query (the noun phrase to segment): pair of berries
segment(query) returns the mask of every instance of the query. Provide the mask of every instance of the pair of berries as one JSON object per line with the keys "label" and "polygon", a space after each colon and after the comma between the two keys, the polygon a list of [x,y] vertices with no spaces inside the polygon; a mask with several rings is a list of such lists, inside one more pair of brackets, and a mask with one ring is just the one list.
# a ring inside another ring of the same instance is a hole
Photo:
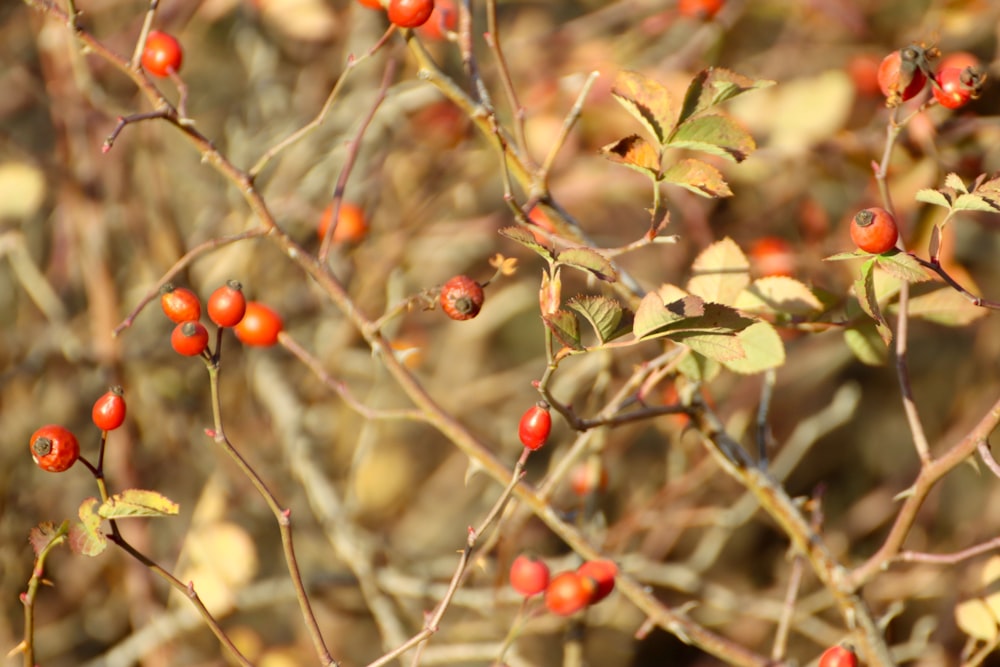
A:
{"label": "pair of berries", "polygon": [[564,616],[571,615],[606,598],[614,590],[614,579],[618,570],[617,566],[613,561],[607,560],[586,561],[574,571],[566,571],[551,577],[548,566],[541,560],[522,554],[515,559],[511,566],[509,577],[512,588],[526,598],[545,593],[545,606],[553,613]]}
{"label": "pair of berries", "polygon": [[[274,345],[283,327],[283,322],[277,313],[262,303],[246,300],[240,282],[231,280],[213,292],[208,301],[207,309],[210,320],[221,328],[233,328],[238,339],[246,345],[264,347]],[[172,347],[180,354],[187,356],[199,356],[207,350],[209,337],[206,327],[200,322],[201,302],[192,290],[167,283],[161,291],[161,306],[164,312],[176,325],[171,337]]]}
{"label": "pair of berries", "polygon": [[935,74],[930,71],[929,60],[936,55],[936,50],[930,50],[918,45],[910,45],[885,57],[879,66],[877,76],[879,87],[887,99],[887,105],[893,107],[916,96],[924,89],[928,81],[932,79],[932,94],[939,104],[950,109],[958,109],[979,96],[985,81],[985,75],[975,62],[954,60],[952,65],[947,57]]}
{"label": "pair of berries", "polygon": [[[80,447],[76,436],[68,429],[60,425],[50,424],[40,428],[33,433],[29,441],[29,449],[35,462],[40,468],[49,472],[63,472],[73,466],[80,456]],[[92,419],[95,425],[104,432],[115,430],[123,424],[126,414],[126,406],[121,386],[114,386],[95,401],[92,410]]]}

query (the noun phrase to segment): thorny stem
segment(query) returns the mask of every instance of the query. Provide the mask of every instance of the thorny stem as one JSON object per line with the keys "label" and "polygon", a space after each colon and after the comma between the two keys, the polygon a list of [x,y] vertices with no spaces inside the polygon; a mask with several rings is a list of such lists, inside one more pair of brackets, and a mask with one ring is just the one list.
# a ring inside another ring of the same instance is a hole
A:
{"label": "thorny stem", "polygon": [[[469,526],[465,545],[460,555],[459,562],[442,599],[436,606],[425,622],[423,630],[412,637],[402,645],[369,664],[368,667],[378,667],[387,663],[414,647],[421,647],[439,628],[440,622],[465,578],[468,572],[468,565],[479,538],[502,513],[518,484],[524,476],[524,469],[530,450],[524,449],[512,472],[510,480],[486,516],[476,528]],[[414,657],[413,664],[419,664],[419,651]]]}
{"label": "thorny stem", "polygon": [[225,632],[219,623],[205,605],[194,589],[193,582],[186,585],[162,567],[129,544],[120,534],[114,532],[107,538],[145,566],[149,570],[164,580],[190,600],[218,640],[230,653],[235,660],[243,667],[253,667],[252,663],[244,656]]}
{"label": "thorny stem", "polygon": [[1000,309],[1000,302],[988,300],[973,294],[966,289],[951,276],[943,267],[940,262],[933,259],[928,261],[921,258],[913,253],[908,254],[924,267],[932,271],[942,278],[946,283],[975,306],[991,309]]}
{"label": "thorny stem", "polygon": [[730,437],[713,411],[700,402],[694,416],[707,449],[721,468],[753,494],[762,507],[781,527],[783,532],[791,539],[793,547],[807,558],[816,576],[831,593],[847,625],[856,628],[855,635],[867,661],[874,666],[889,667],[895,665],[887,647],[882,632],[863,599],[856,593],[858,586],[854,585],[843,566],[832,556],[822,539],[812,528],[785,489],[768,475],[766,471],[751,465],[743,449]]}
{"label": "thorny stem", "polygon": [[883,544],[872,556],[852,572],[849,578],[850,589],[855,590],[870,581],[877,574],[890,564],[899,552],[927,496],[939,480],[974,453],[981,442],[985,441],[1000,422],[1000,399],[998,399],[971,431],[942,455],[922,466],[916,479],[909,489]]}
{"label": "thorny stem", "polygon": [[220,366],[217,358],[207,361],[206,366],[209,374],[214,425],[213,439],[248,479],[271,510],[278,524],[284,554],[288,571],[300,606],[301,612],[318,656],[323,666],[340,664],[333,658],[326,645],[314,613],[302,578],[294,548],[291,524],[291,510],[282,508],[273,494],[259,475],[235,448],[225,434],[222,423],[219,381]]}
{"label": "thorny stem", "polygon": [[21,595],[21,600],[24,607],[24,634],[21,642],[18,647],[23,653],[23,667],[36,667],[34,656],[34,609],[39,587],[43,581],[47,557],[55,547],[61,544],[66,540],[69,530],[69,520],[62,523],[36,557],[26,592]]}

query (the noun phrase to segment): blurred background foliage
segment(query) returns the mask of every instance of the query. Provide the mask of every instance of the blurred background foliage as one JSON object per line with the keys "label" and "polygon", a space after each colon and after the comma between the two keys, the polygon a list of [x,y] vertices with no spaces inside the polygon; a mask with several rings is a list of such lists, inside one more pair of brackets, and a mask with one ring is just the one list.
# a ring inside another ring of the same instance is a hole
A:
{"label": "blurred background foliage", "polygon": [[[211,421],[207,377],[199,361],[179,358],[168,346],[171,324],[151,306],[117,339],[109,333],[184,252],[200,243],[253,226],[243,200],[164,122],[129,125],[106,156],[99,149],[120,115],[147,110],[127,78],[75,47],[67,28],[18,2],[0,6],[0,484],[0,647],[18,644],[23,616],[17,596],[31,574],[30,527],[75,516],[79,502],[96,491],[83,468],[52,476],[31,465],[27,437],[43,423],[65,423],[93,453],[100,437],[88,419],[90,405],[112,383],[126,387],[128,425],[111,436],[108,465],[111,486],[157,489],[181,504],[180,518],[128,523],[127,538],[210,597],[256,665],[309,664],[310,651],[287,584],[272,516],[202,431]],[[725,107],[753,132],[760,149],[741,165],[720,164],[735,196],[711,201],[676,188],[666,192],[676,244],[648,246],[620,259],[646,289],[686,280],[692,259],[712,241],[729,235],[745,249],[765,235],[791,243],[796,277],[834,296],[847,294],[854,266],[820,260],[850,247],[846,224],[857,209],[879,203],[870,164],[881,157],[888,114],[870,76],[882,55],[916,40],[975,54],[995,76],[1000,6],[987,0],[732,0],[711,23],[679,16],[669,1],[499,1],[502,44],[523,106],[529,147],[543,158],[590,71],[601,74],[556,164],[550,190],[599,246],[616,247],[638,239],[648,226],[649,190],[644,178],[598,158],[596,149],[638,129],[609,93],[616,71],[638,69],[680,95],[695,72],[710,64],[779,83]],[[536,300],[540,261],[495,233],[510,224],[496,153],[449,102],[416,76],[398,37],[353,71],[326,121],[267,167],[257,181],[280,225],[309,250],[319,249],[315,231],[360,120],[372,106],[388,53],[405,62],[366,134],[345,194],[368,214],[370,233],[360,244],[335,247],[330,261],[359,306],[373,316],[404,296],[439,285],[459,271],[485,281],[495,252],[521,258],[520,272],[489,287],[485,311],[474,321],[455,324],[436,311],[407,313],[389,332],[431,395],[513,463],[520,449],[515,426],[546,364]],[[333,652],[346,665],[365,664],[384,652],[379,632],[346,566],[336,560],[290,468],[296,436],[312,443],[316,467],[335,484],[406,630],[416,632],[454,567],[456,550],[500,489],[467,471],[467,462],[440,434],[418,423],[364,422],[283,350],[244,350],[227,336],[223,364],[223,413],[229,435],[294,512],[299,550]],[[672,605],[696,600],[695,619],[760,651],[767,651],[790,571],[786,539],[761,515],[733,518],[742,491],[719,472],[677,420],[664,418],[595,434],[611,485],[589,511],[564,487],[552,503],[586,521],[595,541]],[[182,40],[189,116],[237,164],[248,168],[269,147],[314,118],[352,53],[361,55],[383,34],[385,17],[346,0],[161,1],[155,24]],[[892,368],[861,365],[836,331],[790,339],[771,409],[775,456],[794,437],[803,451],[786,484],[793,495],[824,489],[824,535],[837,555],[852,564],[875,551],[897,506],[893,499],[918,471]],[[42,665],[225,665],[214,639],[143,568],[114,550],[90,560],[61,551],[53,558],[38,606],[38,659]],[[290,332],[371,407],[407,405],[359,336],[296,267],[264,240],[249,240],[203,255],[178,280],[204,297],[230,277],[281,312]],[[956,113],[934,107],[911,121],[893,157],[889,182],[909,246],[925,250],[930,226],[941,211],[913,201],[918,188],[940,187],[950,171],[966,180],[1000,169],[999,91],[989,83],[983,97]],[[993,315],[960,329],[914,322],[909,349],[915,397],[936,452],[960,438],[997,396],[1000,330]],[[512,556],[526,548],[570,566],[565,547],[540,524],[522,515],[506,524],[496,550],[478,564],[427,653],[425,664],[488,664],[517,609],[503,574]],[[912,644],[914,665],[954,665],[966,639],[953,620],[955,602],[980,593],[979,560],[955,566],[899,565],[865,590],[877,613],[892,611],[891,641]],[[956,468],[932,496],[906,548],[947,553],[995,537],[1000,515],[996,479],[973,466]],[[606,665],[717,665],[663,632],[632,639],[643,618],[615,597],[588,615],[587,661]],[[946,260],[988,296],[998,297],[996,216],[969,213],[948,227]],[[643,356],[592,354],[565,364],[553,386],[557,395],[589,415]],[[789,654],[804,664],[844,634],[828,600],[807,575],[802,604],[811,614],[793,630]],[[79,2],[85,26],[119,53],[132,52],[145,7],[115,0]],[[707,390],[737,436],[752,428],[761,379],[723,374]],[[531,623],[507,660],[513,666],[559,664],[561,621],[546,617]],[[559,419],[550,445],[531,461],[528,479],[539,479],[573,437]],[[465,85],[457,46],[441,41],[427,44],[444,69]],[[483,76],[502,100],[495,64],[477,39]],[[600,289],[570,280],[565,293]]]}

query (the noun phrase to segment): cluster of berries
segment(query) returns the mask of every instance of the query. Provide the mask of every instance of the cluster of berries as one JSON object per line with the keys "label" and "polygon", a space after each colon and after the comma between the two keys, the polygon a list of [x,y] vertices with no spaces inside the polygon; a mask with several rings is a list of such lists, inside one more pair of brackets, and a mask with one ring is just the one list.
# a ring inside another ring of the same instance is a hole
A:
{"label": "cluster of berries", "polygon": [[597,603],[607,597],[613,590],[618,568],[613,561],[604,559],[585,562],[575,570],[565,571],[551,577],[549,568],[545,562],[534,557],[522,554],[513,561],[508,578],[513,589],[526,598],[543,593],[546,607],[552,613],[563,616],[569,616]]}
{"label": "cluster of berries", "polygon": [[[245,345],[267,347],[275,344],[283,327],[283,320],[274,310],[260,302],[246,300],[240,282],[231,280],[213,292],[207,303],[207,309],[210,320],[220,328],[232,328],[238,339]],[[171,337],[171,344],[175,351],[186,356],[208,355],[209,334],[205,326],[200,322],[201,303],[194,291],[168,283],[161,290],[161,307],[168,318],[176,324]]]}
{"label": "cluster of berries", "polygon": [[894,107],[918,95],[930,82],[934,99],[941,105],[949,109],[958,109],[979,96],[986,79],[985,73],[978,63],[963,56],[959,58],[945,57],[935,71],[929,63],[939,55],[936,49],[913,44],[891,53],[883,59],[878,69],[877,78],[880,89],[886,97],[888,106]]}

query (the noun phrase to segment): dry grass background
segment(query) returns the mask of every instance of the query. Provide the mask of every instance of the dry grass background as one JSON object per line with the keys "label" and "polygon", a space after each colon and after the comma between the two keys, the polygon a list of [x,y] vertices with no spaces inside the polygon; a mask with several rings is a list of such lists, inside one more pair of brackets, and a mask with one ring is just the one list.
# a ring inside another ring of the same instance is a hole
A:
{"label": "dry grass background", "polygon": [[[23,615],[17,597],[31,573],[27,531],[37,522],[73,517],[82,498],[96,493],[83,468],[55,476],[35,469],[26,450],[28,435],[43,423],[63,422],[92,453],[100,437],[89,421],[90,404],[113,382],[126,387],[127,426],[111,436],[107,473],[113,488],[155,488],[182,504],[180,517],[129,523],[126,534],[140,549],[196,581],[199,592],[235,609],[223,621],[261,667],[313,663],[287,582],[273,519],[250,487],[202,434],[211,421],[207,377],[199,361],[177,357],[168,346],[170,323],[151,307],[117,340],[109,333],[187,248],[252,225],[243,200],[165,123],[130,125],[107,156],[99,151],[118,115],[145,109],[127,79],[74,47],[67,28],[16,2],[0,7],[0,478],[0,648],[19,642]],[[858,94],[844,70],[852,57],[935,36],[945,51],[968,50],[995,64],[999,10],[987,2],[732,2],[716,25],[673,17],[668,3],[634,0],[607,2],[500,2],[503,41],[527,114],[528,144],[543,156],[589,70],[602,75],[553,172],[552,192],[601,246],[623,245],[643,233],[649,194],[639,178],[596,157],[596,148],[636,129],[608,93],[615,70],[637,68],[680,91],[696,70],[713,63],[780,84],[730,107],[755,133],[761,149],[743,165],[725,167],[736,197],[714,201],[669,191],[676,246],[651,246],[621,260],[645,287],[682,279],[698,249],[727,234],[746,247],[757,237],[776,234],[795,244],[800,278],[837,295],[849,289],[849,267],[819,261],[847,247],[846,218],[875,199],[869,164],[881,151],[886,116],[879,99]],[[495,153],[411,68],[406,62],[367,132],[346,195],[369,212],[372,233],[358,247],[335,248],[330,260],[355,301],[370,314],[461,271],[484,280],[496,251],[521,258],[519,273],[491,287],[480,318],[455,324],[436,311],[409,313],[390,332],[403,346],[416,346],[415,371],[429,393],[512,464],[519,452],[515,426],[545,365],[536,296],[540,262],[495,234],[510,223]],[[247,350],[226,338],[221,397],[229,436],[293,511],[302,565],[333,652],[346,665],[364,665],[384,652],[382,637],[349,569],[332,554],[324,512],[348,523],[359,558],[368,559],[405,637],[417,630],[450,575],[467,526],[480,520],[501,489],[481,476],[467,476],[468,462],[439,433],[419,423],[365,422],[283,350]],[[741,492],[673,421],[663,419],[595,434],[612,483],[591,513],[562,487],[552,501],[559,510],[577,513],[596,542],[673,605],[698,600],[693,617],[726,635],[766,652],[788,578],[787,543],[767,519],[740,509]],[[352,53],[362,53],[381,36],[384,19],[350,1],[163,2],[156,21],[183,41],[190,117],[237,165],[245,165],[314,116]],[[825,538],[849,564],[873,552],[917,467],[891,369],[859,365],[835,332],[790,342],[772,408],[777,453],[794,442],[803,454],[787,485],[797,495],[825,486]],[[141,567],[113,549],[96,559],[57,553],[37,609],[41,665],[225,665],[215,640]],[[405,399],[350,325],[295,266],[264,240],[249,240],[204,255],[177,280],[205,297],[229,277],[283,313],[289,331],[370,407],[405,407]],[[997,394],[998,326],[992,315],[962,329],[915,324],[911,360],[917,402],[937,450],[962,436]],[[316,250],[315,227],[345,158],[346,145],[375,96],[385,58],[381,54],[359,66],[324,124],[266,168],[258,183],[280,225],[309,249]],[[569,566],[564,546],[538,522],[515,511],[495,549],[480,560],[426,654],[425,664],[488,665],[517,610],[503,573],[513,555],[528,548]],[[980,559],[952,567],[901,565],[879,577],[865,594],[880,614],[904,601],[889,629],[894,643],[913,642],[915,665],[952,665],[965,641],[952,620],[954,603],[979,592]],[[935,213],[916,209],[912,194],[955,170],[967,180],[1000,167],[995,87],[966,114],[929,114],[937,133],[908,135],[894,160],[893,194],[916,239]],[[996,478],[971,466],[956,469],[931,498],[907,548],[950,552],[995,537],[1000,515]],[[610,665],[717,665],[661,632],[634,640],[641,616],[615,596],[588,615],[587,663]],[[601,354],[566,363],[553,390],[583,413],[593,410],[643,356]],[[971,215],[954,226],[955,257],[986,294],[998,295],[996,217]],[[793,631],[790,654],[804,664],[844,633],[828,601],[807,575],[801,604],[812,611]],[[88,29],[122,53],[130,52],[142,21],[142,7],[117,0],[80,2]],[[720,411],[737,435],[751,427],[761,380],[724,376],[709,388]],[[561,663],[563,622],[543,617],[530,625],[508,660],[513,667]],[[540,479],[573,438],[559,419],[551,445],[531,462],[528,479]],[[302,466],[320,472],[336,496],[321,500],[302,490]],[[454,45],[430,45],[448,73],[463,78]],[[483,49],[485,79],[496,84],[495,68]]]}

